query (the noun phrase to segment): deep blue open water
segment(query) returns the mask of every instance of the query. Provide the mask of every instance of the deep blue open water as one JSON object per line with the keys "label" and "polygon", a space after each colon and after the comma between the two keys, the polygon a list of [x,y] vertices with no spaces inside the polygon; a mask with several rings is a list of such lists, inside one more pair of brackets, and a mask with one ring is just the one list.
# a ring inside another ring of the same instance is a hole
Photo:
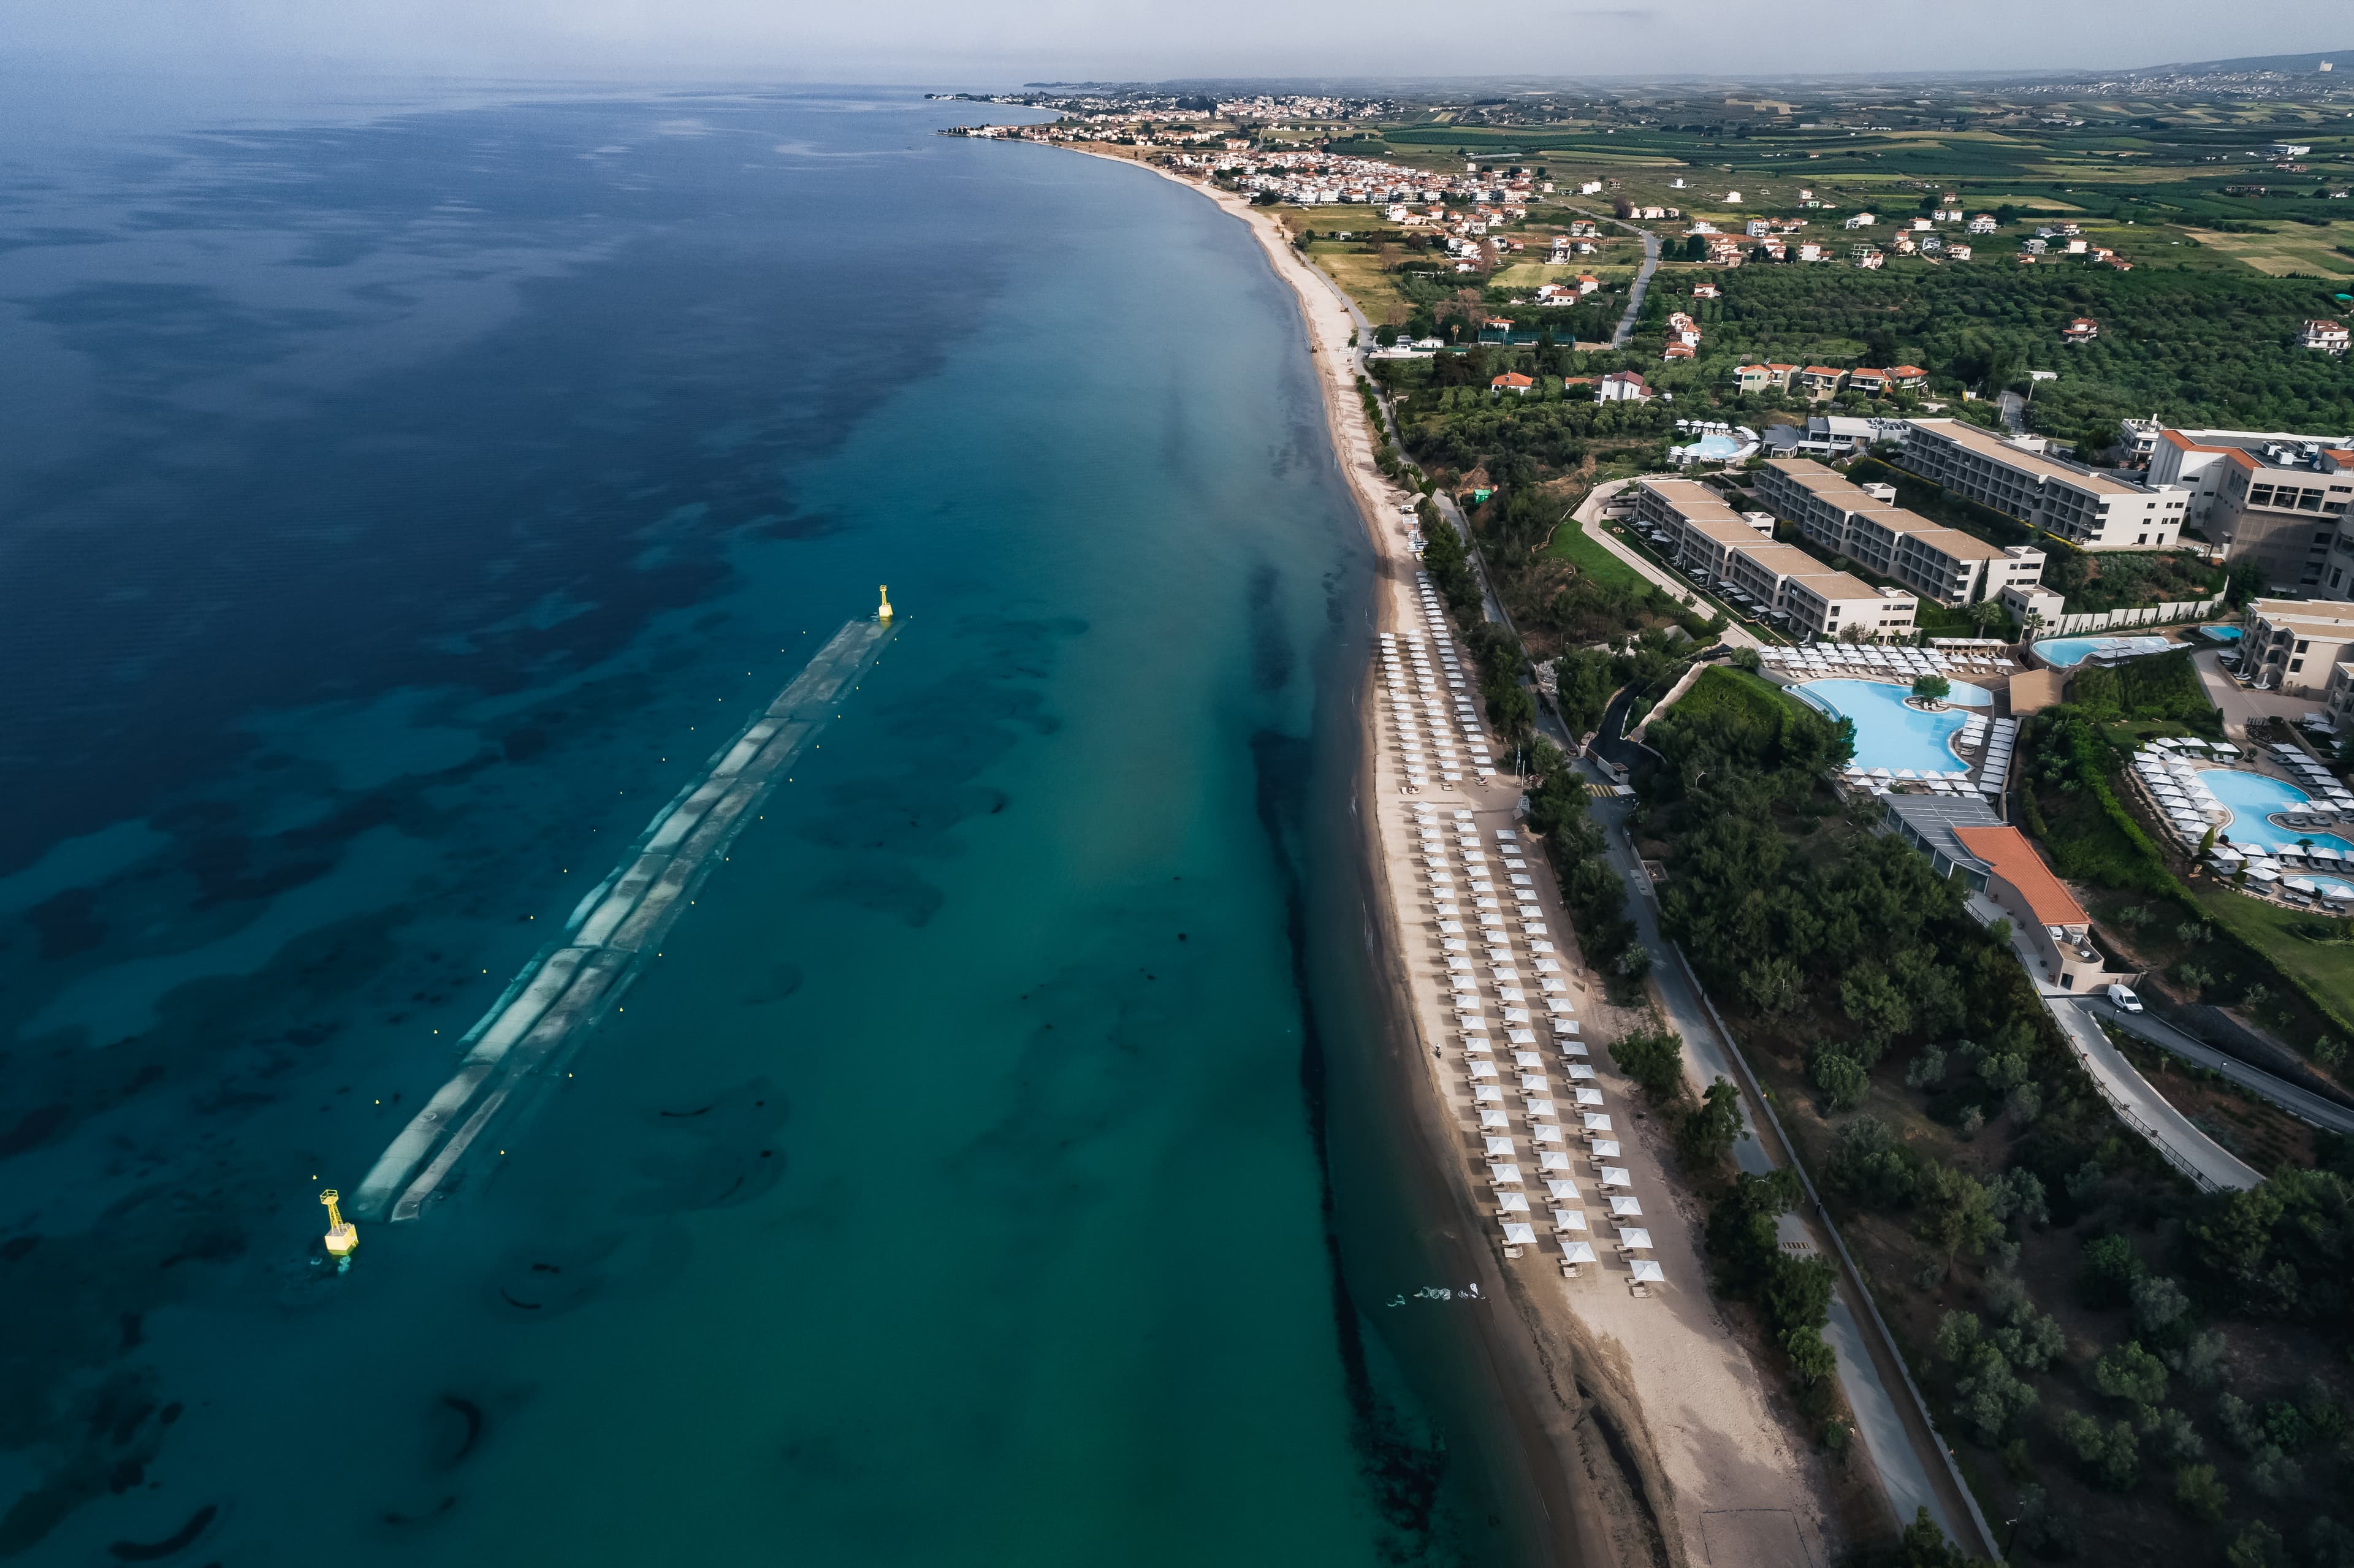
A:
{"label": "deep blue open water", "polygon": [[[1521,1549],[1491,1411],[1463,1388],[1465,1306],[1393,1298],[1449,1279],[1445,1224],[1387,1102],[1349,823],[1370,563],[1330,455],[1293,305],[1238,225],[1167,181],[1078,156],[931,136],[960,115],[909,94],[549,96],[492,92],[121,123],[64,87],[0,170],[0,1558],[206,1564],[1490,1563]],[[611,1016],[487,1140],[419,1222],[369,1227],[347,1274],[322,1263],[320,1187],[349,1188],[456,1062],[461,1035],[651,816],[886,580],[899,631]]]}

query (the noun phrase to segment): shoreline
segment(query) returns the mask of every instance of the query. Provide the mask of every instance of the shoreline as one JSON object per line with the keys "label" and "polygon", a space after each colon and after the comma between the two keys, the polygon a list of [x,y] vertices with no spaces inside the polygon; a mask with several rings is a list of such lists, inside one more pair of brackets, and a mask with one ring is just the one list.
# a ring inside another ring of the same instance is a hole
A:
{"label": "shoreline", "polygon": [[[1471,811],[1482,841],[1516,827],[1521,779],[1510,774],[1406,797],[1400,746],[1384,719],[1371,657],[1354,698],[1363,747],[1353,801],[1377,940],[1375,971],[1388,1021],[1395,1089],[1452,1221],[1442,1240],[1467,1258],[1482,1293],[1512,1315],[1481,1314],[1469,1334],[1517,1453],[1499,1480],[1534,1493],[1543,1561],[1580,1568],[1664,1561],[1676,1566],[1729,1560],[1829,1562],[1842,1543],[1828,1484],[1706,1290],[1696,1243],[1702,1218],[1687,1196],[1660,1181],[1669,1139],[1603,1054],[1586,1058],[1630,1125],[1621,1133],[1644,1167],[1638,1186],[1670,1283],[1664,1291],[1636,1298],[1616,1258],[1561,1278],[1559,1244],[1548,1238],[1508,1261],[1500,1245],[1494,1194],[1479,1181],[1476,1126],[1453,1022],[1423,900],[1421,852],[1409,841],[1410,803]],[[1246,226],[1299,304],[1334,453],[1375,556],[1373,635],[1420,632],[1418,569],[1399,519],[1410,493],[1381,476],[1358,389],[1354,334],[1361,318],[1335,283],[1299,255],[1270,216],[1232,194],[1111,151],[1067,149],[1145,169],[1203,195]],[[1580,1017],[1597,1044],[1642,1021],[1606,1005],[1597,979],[1572,961]],[[1572,930],[1543,856],[1532,858],[1546,916],[1564,937]]]}

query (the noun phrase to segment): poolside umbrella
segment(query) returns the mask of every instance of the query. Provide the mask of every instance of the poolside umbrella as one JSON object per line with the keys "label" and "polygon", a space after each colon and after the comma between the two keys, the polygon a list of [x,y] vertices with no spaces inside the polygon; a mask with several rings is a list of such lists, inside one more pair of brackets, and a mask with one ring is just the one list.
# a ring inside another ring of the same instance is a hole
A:
{"label": "poolside umbrella", "polygon": [[1493,1183],[1502,1185],[1520,1185],[1522,1179],[1519,1166],[1515,1163],[1499,1163],[1491,1162],[1489,1166],[1490,1181]]}
{"label": "poolside umbrella", "polygon": [[1526,1114],[1532,1118],[1550,1118],[1557,1115],[1553,1100],[1548,1098],[1534,1098],[1526,1102]]}
{"label": "poolside umbrella", "polygon": [[1883,766],[1872,768],[1870,771],[1870,776],[1875,779],[1886,779],[1895,777],[1888,768]]}
{"label": "poolside umbrella", "polygon": [[1491,1159],[1500,1158],[1508,1160],[1512,1158],[1515,1152],[1513,1141],[1510,1137],[1490,1136],[1483,1139],[1486,1157]]}
{"label": "poolside umbrella", "polygon": [[1581,1241],[1571,1241],[1564,1244],[1563,1249],[1565,1261],[1572,1264],[1590,1264],[1597,1261],[1590,1245]]}
{"label": "poolside umbrella", "polygon": [[1627,1250],[1649,1250],[1652,1245],[1648,1230],[1640,1227],[1616,1227],[1621,1247]]}
{"label": "poolside umbrella", "polygon": [[1530,1213],[1529,1201],[1524,1194],[1517,1192],[1506,1192],[1496,1195],[1500,1211],[1506,1213]]}
{"label": "poolside umbrella", "polygon": [[1920,776],[1914,768],[1901,768],[1895,771],[1894,777],[1900,780],[1917,780]]}
{"label": "poolside umbrella", "polygon": [[1635,1282],[1649,1284],[1665,1282],[1664,1272],[1658,1263],[1649,1260],[1635,1260],[1631,1266],[1631,1277]]}
{"label": "poolside umbrella", "polygon": [[2320,890],[2315,883],[2304,878],[2290,878],[2283,885],[2291,891],[2306,894],[2317,894]]}
{"label": "poolside umbrella", "polygon": [[2279,872],[2264,866],[2252,866],[2247,873],[2248,877],[2253,881],[2266,882],[2279,880]]}
{"label": "poolside umbrella", "polygon": [[1537,1239],[1532,1225],[1526,1223],[1507,1223],[1502,1225],[1503,1239],[1506,1245],[1533,1245]]}
{"label": "poolside umbrella", "polygon": [[1546,1181],[1547,1191],[1554,1202],[1578,1200],[1579,1194],[1575,1181],[1567,1178],[1553,1178]]}
{"label": "poolside umbrella", "polygon": [[1500,1083],[1475,1083],[1472,1086],[1474,1104],[1486,1103],[1502,1105],[1504,1092]]}
{"label": "poolside umbrella", "polygon": [[1539,1150],[1539,1169],[1543,1171],[1566,1171],[1572,1169],[1569,1156],[1565,1150]]}
{"label": "poolside umbrella", "polygon": [[1599,1174],[1600,1184],[1605,1187],[1631,1187],[1631,1174],[1624,1167],[1606,1166],[1601,1168]]}
{"label": "poolside umbrella", "polygon": [[1606,1133],[1614,1130],[1608,1115],[1603,1113],[1586,1112],[1582,1117],[1583,1129],[1590,1133]]}
{"label": "poolside umbrella", "polygon": [[1604,1097],[1598,1090],[1581,1085],[1575,1089],[1575,1100],[1581,1107],[1589,1106],[1598,1106],[1604,1104]]}
{"label": "poolside umbrella", "polygon": [[1596,1139],[1591,1144],[1589,1152],[1596,1159],[1618,1157],[1621,1149],[1616,1141],[1608,1139]]}
{"label": "poolside umbrella", "polygon": [[1633,1217],[1641,1215],[1639,1202],[1635,1197],[1625,1195],[1616,1195],[1609,1199],[1612,1213],[1617,1217]]}
{"label": "poolside umbrella", "polygon": [[1555,1231],[1572,1231],[1584,1232],[1588,1229],[1585,1213],[1581,1211],[1555,1207],[1552,1212]]}

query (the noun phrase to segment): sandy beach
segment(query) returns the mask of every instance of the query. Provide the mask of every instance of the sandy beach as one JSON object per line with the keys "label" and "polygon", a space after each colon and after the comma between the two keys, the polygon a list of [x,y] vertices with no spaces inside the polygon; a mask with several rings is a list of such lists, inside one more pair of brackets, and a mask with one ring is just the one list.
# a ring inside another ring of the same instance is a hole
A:
{"label": "sandy beach", "polygon": [[[1458,1027],[1413,807],[1431,807],[1450,830],[1468,825],[1487,846],[1515,829],[1521,779],[1507,772],[1405,794],[1405,758],[1370,670],[1360,707],[1370,740],[1358,803],[1394,995],[1401,1085],[1457,1204],[1466,1254],[1479,1260],[1482,1290],[1502,1306],[1484,1321],[1491,1353],[1529,1452],[1530,1481],[1543,1500],[1550,1560],[1575,1564],[1828,1564],[1842,1549],[1829,1461],[1815,1449],[1706,1291],[1699,1245],[1705,1215],[1667,1181],[1671,1139],[1610,1063],[1606,1044],[1639,1021],[1613,1008],[1577,959],[1556,884],[1539,856],[1527,861],[1590,1054],[1551,1062],[1591,1065],[1624,1153],[1612,1162],[1626,1169],[1665,1283],[1636,1295],[1627,1263],[1609,1242],[1612,1217],[1581,1157],[1578,1179],[1598,1260],[1564,1278],[1561,1243],[1541,1224],[1538,1242],[1508,1259]],[[1356,385],[1355,319],[1336,286],[1293,250],[1273,216],[1228,193],[1155,169],[1213,200],[1248,226],[1299,301],[1335,449],[1380,562],[1374,612],[1376,632],[1426,636],[1426,612],[1401,509],[1414,498],[1381,475]]]}

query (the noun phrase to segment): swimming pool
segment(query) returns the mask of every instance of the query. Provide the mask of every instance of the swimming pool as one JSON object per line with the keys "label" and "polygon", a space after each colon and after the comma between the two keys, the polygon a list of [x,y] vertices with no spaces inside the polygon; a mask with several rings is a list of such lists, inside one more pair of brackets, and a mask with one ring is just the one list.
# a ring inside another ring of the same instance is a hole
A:
{"label": "swimming pool", "polygon": [[2147,655],[2174,650],[2180,645],[2162,637],[2147,636],[2117,638],[2078,637],[2044,640],[2032,644],[2033,651],[2045,664],[2056,668],[2071,668],[2091,657],[2117,658]]}
{"label": "swimming pool", "polygon": [[2201,625],[2197,629],[2202,635],[2214,641],[2231,643],[2239,641],[2243,635],[2243,629],[2238,625],[2223,624]]}
{"label": "swimming pool", "polygon": [[[1909,688],[1874,681],[1832,679],[1806,682],[1793,688],[1834,716],[1853,719],[1856,735],[1856,767],[1945,772],[1967,766],[1949,743],[1964,726],[1964,715],[1951,711],[1930,713],[1904,706]],[[1976,705],[1991,705],[1991,694],[1959,682],[1954,683],[1955,701],[1966,692],[1976,694]]]}
{"label": "swimming pool", "polygon": [[2270,777],[2237,769],[2202,769],[2198,777],[2232,815],[2219,832],[2235,847],[2293,848],[2302,841],[2346,853],[2354,853],[2354,842],[2330,832],[2281,827],[2267,821],[2267,813],[2298,811],[2311,809],[2311,796],[2296,786]]}

